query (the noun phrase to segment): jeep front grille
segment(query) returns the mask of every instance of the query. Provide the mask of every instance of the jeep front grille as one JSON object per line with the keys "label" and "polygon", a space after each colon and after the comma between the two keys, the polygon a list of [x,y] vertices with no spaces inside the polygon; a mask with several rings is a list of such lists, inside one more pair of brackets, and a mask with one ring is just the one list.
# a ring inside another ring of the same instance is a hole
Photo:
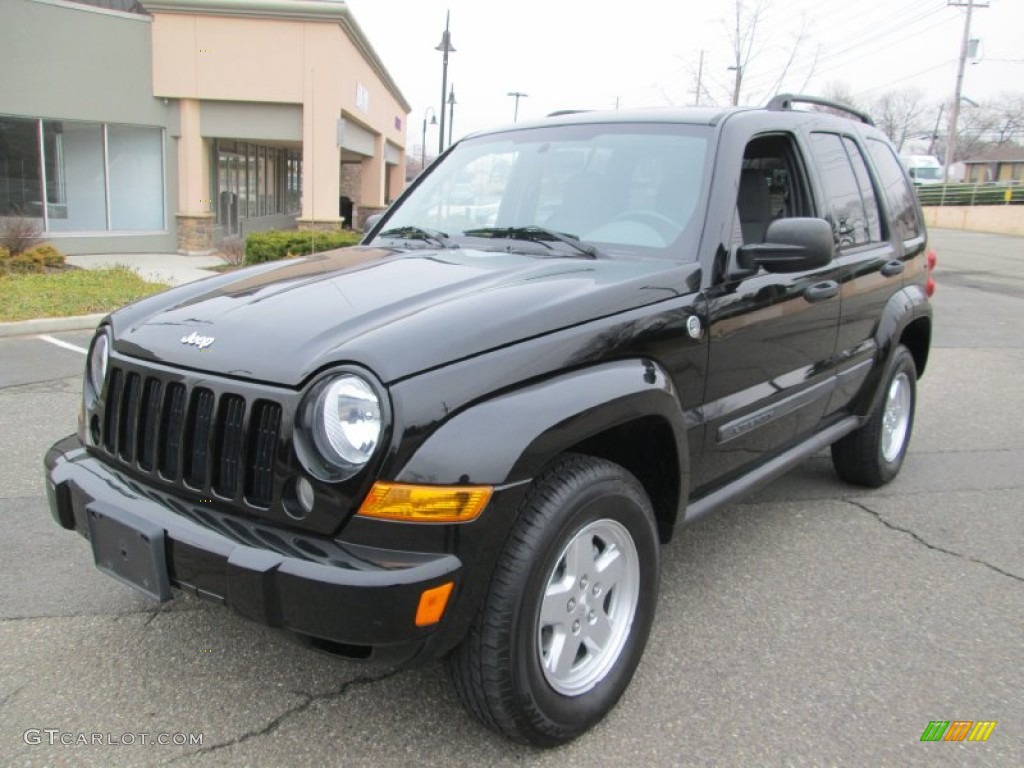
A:
{"label": "jeep front grille", "polygon": [[167,484],[182,483],[192,490],[230,500],[243,499],[253,506],[267,508],[273,500],[275,454],[280,434],[282,411],[280,404],[266,399],[254,399],[249,403],[243,396],[232,393],[217,394],[209,388],[200,386],[189,387],[178,381],[167,382],[156,376],[112,367],[108,378],[100,447],[109,458]]}

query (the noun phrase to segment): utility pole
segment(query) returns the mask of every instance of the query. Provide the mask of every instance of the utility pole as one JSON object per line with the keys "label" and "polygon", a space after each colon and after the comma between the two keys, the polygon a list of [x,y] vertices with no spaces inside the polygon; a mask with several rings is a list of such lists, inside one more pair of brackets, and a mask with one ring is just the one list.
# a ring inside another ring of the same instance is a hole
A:
{"label": "utility pole", "polygon": [[695,106],[699,106],[700,102],[702,87],[702,76],[704,56],[705,50],[701,49],[700,54],[697,77],[695,97]]}
{"label": "utility pole", "polygon": [[740,31],[741,14],[742,6],[741,0],[736,0],[736,15],[735,48],[736,60],[734,66],[730,66],[729,69],[735,71],[734,89],[732,96],[732,105],[736,107],[739,103],[743,74],[742,47],[742,37]]}
{"label": "utility pole", "polygon": [[950,117],[949,128],[945,158],[943,181],[948,184],[950,169],[954,159],[956,147],[957,128],[965,67],[970,41],[970,30],[973,8],[989,8],[988,3],[983,3],[976,0],[947,0],[948,6],[963,7],[967,9],[959,59],[954,97],[950,109]]}

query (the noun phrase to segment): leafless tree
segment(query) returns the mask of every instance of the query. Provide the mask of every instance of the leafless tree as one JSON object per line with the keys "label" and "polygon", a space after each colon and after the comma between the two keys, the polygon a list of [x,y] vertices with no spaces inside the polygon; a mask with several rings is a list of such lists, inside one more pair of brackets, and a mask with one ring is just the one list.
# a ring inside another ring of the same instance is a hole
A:
{"label": "leafless tree", "polygon": [[913,137],[927,134],[931,127],[925,124],[925,116],[927,109],[923,91],[915,88],[909,88],[884,92],[870,104],[870,112],[877,125],[890,139],[898,151],[902,151],[908,139]]}

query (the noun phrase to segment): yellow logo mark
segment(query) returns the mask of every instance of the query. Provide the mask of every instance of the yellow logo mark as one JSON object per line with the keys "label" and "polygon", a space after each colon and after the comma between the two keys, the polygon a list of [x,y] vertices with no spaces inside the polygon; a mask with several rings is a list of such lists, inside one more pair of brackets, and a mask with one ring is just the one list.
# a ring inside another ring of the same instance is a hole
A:
{"label": "yellow logo mark", "polygon": [[987,741],[992,732],[997,724],[997,721],[978,721],[967,740],[972,741]]}

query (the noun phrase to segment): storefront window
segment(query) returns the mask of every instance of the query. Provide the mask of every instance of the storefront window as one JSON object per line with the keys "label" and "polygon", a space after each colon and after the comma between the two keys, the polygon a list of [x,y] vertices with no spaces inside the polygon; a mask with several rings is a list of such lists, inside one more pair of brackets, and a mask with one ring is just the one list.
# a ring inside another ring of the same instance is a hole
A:
{"label": "storefront window", "polygon": [[0,117],[0,216],[26,216],[42,219],[42,203],[41,160],[39,150],[38,121],[18,118]]}
{"label": "storefront window", "polygon": [[241,234],[244,220],[259,217],[298,212],[301,187],[301,153],[294,151],[240,142],[217,140],[214,147],[217,223],[225,236]]}
{"label": "storefront window", "polygon": [[24,216],[38,219],[48,232],[74,233],[116,230],[139,231],[163,231],[166,227],[164,215],[163,130],[158,128],[71,121],[0,117],[0,216]]}
{"label": "storefront window", "polygon": [[75,232],[103,230],[107,228],[106,186],[102,124],[92,123],[43,120],[43,131],[46,177],[48,229],[57,232]]}
{"label": "storefront window", "polygon": [[162,133],[161,129],[118,125],[110,125],[108,129],[108,142],[110,177],[111,228],[115,230],[137,230],[152,231],[164,229]]}

